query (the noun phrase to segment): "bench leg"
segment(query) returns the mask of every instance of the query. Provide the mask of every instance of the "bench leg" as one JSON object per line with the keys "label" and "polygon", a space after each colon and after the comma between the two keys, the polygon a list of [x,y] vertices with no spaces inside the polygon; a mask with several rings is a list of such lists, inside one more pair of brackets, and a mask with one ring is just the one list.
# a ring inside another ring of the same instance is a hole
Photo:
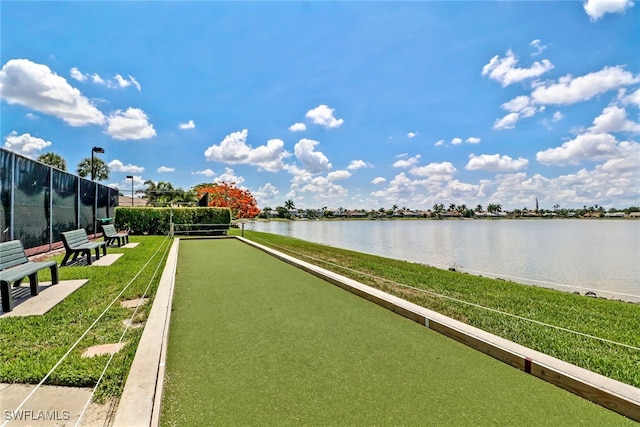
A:
{"label": "bench leg", "polygon": [[66,266],[68,259],[71,254],[70,252],[66,252],[64,257],[61,263],[61,266]]}
{"label": "bench leg", "polygon": [[2,308],[3,312],[10,312],[13,307],[13,301],[11,291],[11,283],[7,281],[0,281],[0,295],[2,299]]}
{"label": "bench leg", "polygon": [[52,280],[52,285],[58,284],[59,282],[58,270],[58,266],[56,265],[54,265],[50,267],[50,269]]}
{"label": "bench leg", "polygon": [[[102,247],[103,255],[106,256],[107,254],[107,249],[106,245],[103,245]],[[97,250],[99,249],[98,247]]]}
{"label": "bench leg", "polygon": [[[92,261],[91,250],[89,249],[85,250],[83,250],[83,255],[85,255],[87,259],[87,263],[88,265],[92,265]],[[96,258],[99,259],[99,257]]]}
{"label": "bench leg", "polygon": [[100,254],[99,247],[96,247],[95,249],[96,259],[99,260],[100,258]]}
{"label": "bench leg", "polygon": [[39,294],[38,273],[36,272],[30,275],[29,276],[30,287],[31,295],[35,296]]}

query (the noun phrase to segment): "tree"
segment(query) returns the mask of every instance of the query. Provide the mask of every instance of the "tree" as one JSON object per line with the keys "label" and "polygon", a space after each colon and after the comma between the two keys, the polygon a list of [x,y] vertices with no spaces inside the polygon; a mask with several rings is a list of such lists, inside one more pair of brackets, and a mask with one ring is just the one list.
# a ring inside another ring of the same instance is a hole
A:
{"label": "tree", "polygon": [[66,162],[63,157],[53,152],[48,152],[50,153],[45,153],[41,155],[37,158],[38,161],[45,164],[56,168],[63,171],[67,170]]}
{"label": "tree", "polygon": [[[157,206],[167,206],[180,201],[182,193],[185,193],[184,190],[174,188],[172,184],[168,182],[160,181],[156,184],[153,180],[148,180],[143,183],[148,186],[147,187],[144,192],[148,205]],[[192,201],[195,196],[192,192]]]}
{"label": "tree", "polygon": [[482,212],[483,210],[483,208],[481,204],[478,204],[475,209],[476,212]]}
{"label": "tree", "polygon": [[[94,171],[95,171],[94,176],[96,181],[101,181],[109,179],[110,169],[104,161],[98,157],[94,157],[93,163]],[[90,157],[88,157],[81,160],[78,164],[76,172],[80,177],[87,178],[85,177],[91,178],[91,165],[92,161]]]}
{"label": "tree", "polygon": [[196,192],[198,198],[202,197],[207,192],[209,196],[209,206],[214,207],[230,207],[234,218],[253,218],[257,216],[260,211],[257,207],[257,202],[251,193],[247,190],[238,188],[234,182],[228,183],[222,181],[220,182],[208,184],[209,183],[200,184],[193,187]]}
{"label": "tree", "polygon": [[291,211],[295,209],[295,203],[290,199],[289,199],[285,201],[284,205],[285,209],[287,209],[288,212],[291,213]]}
{"label": "tree", "polygon": [[496,215],[503,210],[500,204],[496,204],[490,203],[487,208],[488,212],[493,213],[491,214]]}

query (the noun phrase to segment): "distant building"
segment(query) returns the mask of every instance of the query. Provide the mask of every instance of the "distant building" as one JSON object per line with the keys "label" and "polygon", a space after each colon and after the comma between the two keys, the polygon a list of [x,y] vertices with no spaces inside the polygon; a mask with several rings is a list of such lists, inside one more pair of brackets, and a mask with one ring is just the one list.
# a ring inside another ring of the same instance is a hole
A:
{"label": "distant building", "polygon": [[[132,198],[127,196],[119,195],[119,206],[122,207],[131,207],[132,205]],[[146,206],[147,204],[147,199],[137,198],[133,197],[133,207],[137,207]]]}

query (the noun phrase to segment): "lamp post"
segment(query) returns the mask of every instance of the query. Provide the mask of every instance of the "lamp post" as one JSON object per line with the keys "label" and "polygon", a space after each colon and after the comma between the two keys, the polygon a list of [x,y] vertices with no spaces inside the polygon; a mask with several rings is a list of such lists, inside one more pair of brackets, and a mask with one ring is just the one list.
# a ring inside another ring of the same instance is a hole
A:
{"label": "lamp post", "polygon": [[134,177],[131,175],[126,176],[127,179],[131,179],[131,205],[133,208],[134,204],[134,199],[133,201],[134,195]]}
{"label": "lamp post", "polygon": [[[93,216],[93,237],[96,238],[97,226],[97,220],[96,216],[97,208],[98,193],[97,188],[97,183],[94,187],[94,193]],[[103,153],[105,152],[103,148],[94,146],[91,153],[91,181],[94,182],[95,180],[95,172],[94,157],[94,153]]]}
{"label": "lamp post", "polygon": [[94,146],[92,149],[91,156],[91,180],[94,181],[95,179],[95,174],[94,157],[94,153],[103,153],[105,152],[103,148]]}

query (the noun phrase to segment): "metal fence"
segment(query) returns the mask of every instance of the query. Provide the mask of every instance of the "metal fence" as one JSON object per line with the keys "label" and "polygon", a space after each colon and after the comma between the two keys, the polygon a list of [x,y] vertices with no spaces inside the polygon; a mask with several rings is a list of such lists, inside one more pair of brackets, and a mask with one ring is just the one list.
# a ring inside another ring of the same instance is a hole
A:
{"label": "metal fence", "polygon": [[118,202],[119,190],[111,188],[54,168],[44,164],[0,148],[0,242],[17,239],[21,240],[30,254],[48,251],[60,246],[60,232],[83,228],[91,235],[100,231],[99,225],[103,219],[112,217]]}

